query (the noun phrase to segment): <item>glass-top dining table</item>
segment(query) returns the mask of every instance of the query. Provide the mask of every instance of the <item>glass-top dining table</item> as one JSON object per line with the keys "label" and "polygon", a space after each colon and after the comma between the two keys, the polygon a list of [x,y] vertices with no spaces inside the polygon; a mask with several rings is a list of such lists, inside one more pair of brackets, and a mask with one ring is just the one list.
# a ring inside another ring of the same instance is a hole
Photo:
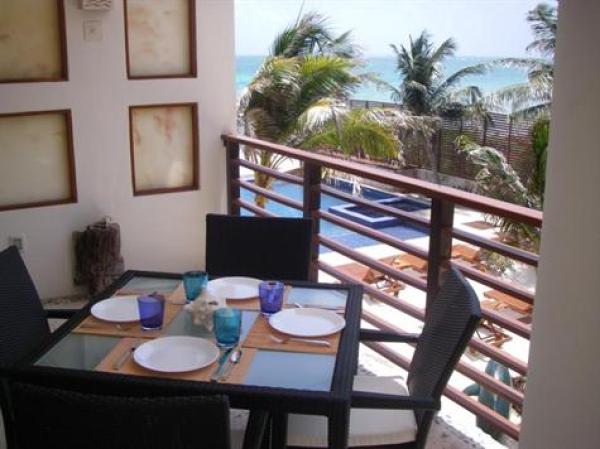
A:
{"label": "glass-top dining table", "polygon": [[[267,411],[273,419],[272,447],[285,447],[285,419],[288,413],[320,414],[329,418],[329,448],[346,448],[352,380],[357,368],[362,290],[361,286],[300,282],[292,282],[287,303],[303,306],[317,305],[321,307],[342,308],[346,324],[340,335],[337,351],[333,353],[287,351],[283,344],[281,349],[257,348],[245,368],[244,375],[235,383],[218,383],[207,381],[134,375],[101,371],[96,368],[119,344],[123,337],[119,335],[98,335],[73,331],[89,316],[92,303],[81,310],[54,333],[46,345],[18,369],[20,376],[42,380],[49,385],[74,388],[100,394],[138,395],[151,395],[226,394],[233,408]],[[111,296],[120,291],[157,292],[168,295],[174,292],[182,282],[179,274],[133,271],[128,271],[94,301]],[[214,339],[213,333],[203,326],[194,324],[192,314],[182,309],[164,328],[160,336],[189,336]],[[244,341],[257,321],[263,319],[257,310],[242,310],[241,341]]]}

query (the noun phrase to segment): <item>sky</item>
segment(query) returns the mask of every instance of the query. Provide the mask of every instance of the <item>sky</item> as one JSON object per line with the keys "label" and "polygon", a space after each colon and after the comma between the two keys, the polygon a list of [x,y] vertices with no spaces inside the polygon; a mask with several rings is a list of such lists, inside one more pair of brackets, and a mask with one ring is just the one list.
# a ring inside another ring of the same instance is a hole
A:
{"label": "sky", "polygon": [[[416,37],[425,27],[432,35],[437,44],[452,36],[458,44],[457,56],[526,56],[525,47],[532,39],[531,29],[525,19],[527,12],[538,4],[540,0],[305,0],[304,11],[318,11],[329,17],[334,29],[340,32],[352,29],[355,41],[360,45],[365,56],[391,56],[390,44],[406,44],[409,33]],[[274,36],[287,25],[294,22],[304,0],[236,0],[236,51],[238,55],[265,55]]]}

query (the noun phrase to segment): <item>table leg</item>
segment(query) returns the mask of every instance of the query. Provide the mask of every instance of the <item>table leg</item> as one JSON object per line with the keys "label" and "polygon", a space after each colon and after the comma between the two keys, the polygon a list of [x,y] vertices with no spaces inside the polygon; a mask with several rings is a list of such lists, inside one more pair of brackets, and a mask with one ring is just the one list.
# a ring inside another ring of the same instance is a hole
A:
{"label": "table leg", "polygon": [[330,449],[347,449],[349,428],[349,419],[350,407],[346,407],[340,408],[330,415],[328,421],[328,443]]}
{"label": "table leg", "polygon": [[287,445],[287,431],[288,417],[287,413],[275,413],[272,415],[271,428],[271,449],[285,449]]}
{"label": "table leg", "polygon": [[265,411],[252,410],[250,413],[244,437],[243,445],[242,449],[254,449],[259,447],[262,449],[269,449],[270,442],[268,433],[270,430],[270,415]]}

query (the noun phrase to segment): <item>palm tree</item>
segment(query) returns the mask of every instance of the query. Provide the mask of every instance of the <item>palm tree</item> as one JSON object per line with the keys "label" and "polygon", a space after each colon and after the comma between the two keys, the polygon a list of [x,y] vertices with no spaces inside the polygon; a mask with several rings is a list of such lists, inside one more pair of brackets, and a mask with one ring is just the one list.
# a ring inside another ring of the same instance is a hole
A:
{"label": "palm tree", "polygon": [[[332,31],[326,18],[317,13],[311,12],[298,17],[295,23],[289,26],[276,36],[271,46],[270,53],[241,97],[238,109],[245,128],[246,133],[271,142],[292,145],[302,141],[309,125],[315,125],[315,119],[319,122],[324,103],[333,103],[346,96],[361,83],[361,77],[352,73],[357,64],[354,57],[358,55],[358,49],[353,43],[349,32],[336,36]],[[286,158],[268,152],[246,148],[245,153],[246,159],[269,168],[277,169]],[[255,171],[255,182],[258,187],[270,188],[274,179]],[[257,194],[256,204],[264,208],[267,199]]]}
{"label": "palm tree", "polygon": [[[360,64],[357,47],[353,45],[349,31],[338,36],[332,33],[325,18],[315,13],[308,13],[298,19],[295,24],[287,28],[276,37],[272,45],[271,52],[242,96],[239,109],[246,129],[246,133],[268,141],[311,149],[324,146],[356,155],[392,158],[399,154],[400,144],[395,134],[394,124],[402,121],[392,113],[350,111],[346,101],[350,95],[369,75],[355,74]],[[253,162],[274,169],[280,167],[285,158],[261,150],[245,149],[245,156]],[[270,188],[273,181],[271,177],[255,172],[255,184],[261,187]],[[255,202],[263,208],[267,199],[257,194]]]}
{"label": "palm tree", "polygon": [[[299,145],[305,138],[311,127],[326,119],[320,119],[325,104],[334,103],[337,98],[346,97],[360,82],[360,78],[352,73],[355,65],[352,60],[330,55],[285,57],[271,57],[267,59],[250,84],[240,100],[240,110],[243,117],[247,133],[264,140],[294,146]],[[248,148],[244,153],[250,161],[276,170],[286,158],[267,152]],[[255,171],[255,182],[259,187],[270,188],[274,179]],[[256,201],[262,208],[266,203],[266,198],[257,195]]]}
{"label": "palm tree", "polygon": [[440,115],[451,101],[451,95],[455,94],[461,81],[469,75],[477,75],[485,73],[486,65],[478,65],[466,67],[445,78],[441,67],[445,59],[454,56],[457,48],[455,41],[451,37],[436,48],[431,40],[431,36],[427,31],[423,31],[415,40],[409,35],[409,47],[391,45],[396,57],[397,70],[403,79],[399,88],[392,88],[392,98],[401,104],[415,115]]}
{"label": "palm tree", "polygon": [[553,74],[553,61],[556,44],[557,22],[557,9],[542,2],[527,14],[527,20],[530,24],[535,37],[534,41],[527,46],[527,50],[538,53],[541,57],[521,58],[503,58],[493,61],[490,66],[516,67],[527,71],[528,79],[526,83],[516,84],[499,90],[490,97],[490,103],[500,107],[508,106],[511,110],[511,116],[518,118],[530,118],[549,114],[552,100]]}
{"label": "palm tree", "polygon": [[335,103],[336,99],[345,97],[360,84],[360,78],[351,72],[355,66],[354,61],[334,56],[311,56],[287,58],[270,58],[265,62],[252,81],[240,101],[242,112],[249,130],[254,135],[262,139],[283,144],[294,145],[304,138],[305,128],[321,114],[324,106]]}

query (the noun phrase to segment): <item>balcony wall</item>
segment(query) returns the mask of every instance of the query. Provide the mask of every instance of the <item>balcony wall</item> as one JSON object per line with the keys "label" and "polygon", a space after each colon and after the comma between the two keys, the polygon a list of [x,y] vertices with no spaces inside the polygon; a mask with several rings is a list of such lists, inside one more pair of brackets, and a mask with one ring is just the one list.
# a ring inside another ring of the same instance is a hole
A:
{"label": "balcony wall", "polygon": [[[232,131],[235,123],[234,59],[234,0],[198,0],[196,9],[198,78],[127,81],[126,69],[123,1],[117,0],[109,12],[85,12],[78,9],[78,0],[65,0],[69,81],[60,82],[0,84],[0,113],[71,108],[78,195],[78,202],[74,204],[0,212],[0,248],[5,247],[9,236],[24,234],[26,239],[24,257],[43,298],[69,294],[75,291],[72,280],[72,233],[108,214],[121,225],[123,255],[127,267],[178,271],[203,265],[204,239],[203,219],[207,212],[221,209],[224,205],[225,158],[219,137],[223,131]],[[178,102],[198,102],[200,157],[200,190],[187,192],[133,197],[130,162],[128,105]],[[103,39],[98,42],[84,41],[83,22],[87,20],[101,20]]]}
{"label": "balcony wall", "polygon": [[598,448],[600,415],[598,411],[600,394],[599,324],[600,308],[599,291],[600,219],[599,196],[600,188],[600,151],[597,132],[598,110],[600,103],[600,53],[596,45],[600,40],[600,3],[589,1],[560,1],[554,94],[548,166],[548,175],[541,254],[531,347],[530,366],[520,447],[524,449],[561,449],[566,448],[589,449]]}

